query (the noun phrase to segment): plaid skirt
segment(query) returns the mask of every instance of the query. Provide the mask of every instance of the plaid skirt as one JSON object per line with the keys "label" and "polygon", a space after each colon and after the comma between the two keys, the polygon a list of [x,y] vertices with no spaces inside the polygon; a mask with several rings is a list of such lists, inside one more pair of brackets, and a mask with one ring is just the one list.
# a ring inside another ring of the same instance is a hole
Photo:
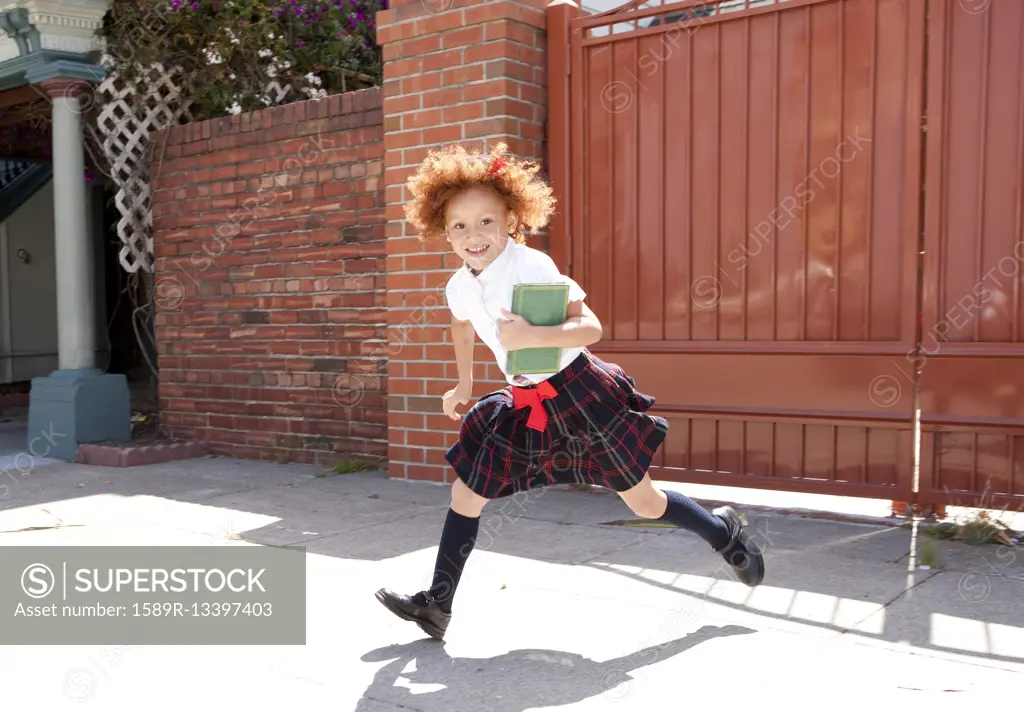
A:
{"label": "plaid skirt", "polygon": [[666,419],[645,413],[654,405],[655,399],[636,390],[634,381],[618,365],[602,362],[586,350],[571,365],[534,388],[507,387],[482,397],[463,418],[458,441],[445,456],[459,477],[474,492],[489,499],[499,499],[523,491],[556,484],[590,484],[622,492],[634,487],[644,477],[655,453],[666,437],[668,426]]}

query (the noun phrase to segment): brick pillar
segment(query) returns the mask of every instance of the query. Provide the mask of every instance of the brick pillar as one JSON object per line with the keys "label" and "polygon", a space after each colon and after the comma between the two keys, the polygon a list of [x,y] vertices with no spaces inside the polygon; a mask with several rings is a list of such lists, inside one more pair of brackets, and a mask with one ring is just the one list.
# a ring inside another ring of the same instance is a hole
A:
{"label": "brick pillar", "polygon": [[[456,439],[459,426],[441,412],[441,396],[458,381],[448,327],[450,315],[444,302],[444,284],[460,264],[445,242],[424,246],[404,219],[405,181],[431,149],[454,143],[484,149],[503,140],[516,155],[542,161],[546,107],[545,1],[393,0],[391,9],[378,13],[378,39],[385,56],[384,112],[387,221],[388,391],[389,474],[393,477],[446,482],[453,476],[443,456]],[[490,351],[478,340],[474,392],[476,398],[504,383]],[[532,244],[545,250],[544,240],[533,239]]]}

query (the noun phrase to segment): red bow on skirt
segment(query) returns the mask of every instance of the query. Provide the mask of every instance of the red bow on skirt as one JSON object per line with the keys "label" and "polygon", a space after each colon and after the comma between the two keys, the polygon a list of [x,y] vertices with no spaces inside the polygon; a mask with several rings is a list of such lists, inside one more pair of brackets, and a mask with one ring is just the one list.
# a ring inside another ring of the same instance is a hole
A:
{"label": "red bow on skirt", "polygon": [[528,428],[540,431],[545,431],[548,419],[548,415],[542,404],[543,400],[552,398],[557,394],[554,388],[548,381],[543,381],[534,388],[523,388],[516,386],[511,386],[514,406],[517,410],[527,407],[532,408],[527,423]]}

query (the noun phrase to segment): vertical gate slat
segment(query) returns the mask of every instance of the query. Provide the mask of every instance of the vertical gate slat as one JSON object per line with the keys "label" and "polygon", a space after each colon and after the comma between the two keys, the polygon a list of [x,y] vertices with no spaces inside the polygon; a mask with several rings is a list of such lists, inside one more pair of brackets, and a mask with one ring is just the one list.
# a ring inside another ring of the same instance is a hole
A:
{"label": "vertical gate slat", "polygon": [[[811,110],[812,106],[813,69],[812,52],[813,44],[811,40],[813,29],[812,19],[813,15],[812,5],[804,8],[804,25],[806,29],[805,41],[806,57],[803,69],[805,73],[803,79],[804,99],[804,127],[802,139],[803,149],[803,172],[799,180],[804,182],[810,174],[810,158],[813,136]],[[800,265],[799,276],[800,282],[799,315],[798,341],[808,341],[807,327],[808,315],[807,302],[808,298],[809,234],[810,219],[806,211],[800,217],[801,240],[802,248],[799,255]],[[787,195],[779,195],[780,204],[786,199]]]}
{"label": "vertical gate slat", "polygon": [[[977,224],[974,232],[976,245],[975,250],[975,274],[977,280],[984,272],[985,241],[982,237],[985,233],[985,216],[987,171],[986,171],[988,144],[988,111],[991,52],[991,17],[993,13],[985,13],[986,20],[984,25],[981,51],[984,60],[980,69],[981,75],[979,82],[981,92],[979,126],[980,145],[977,155]],[[980,341],[980,319],[970,319],[973,323],[972,338],[974,342]]]}
{"label": "vertical gate slat", "polygon": [[[1017,46],[1019,55],[1018,70],[1020,77],[1018,84],[1019,97],[1018,108],[1018,119],[1019,123],[1017,145],[1018,150],[1016,208],[1016,227],[1014,233],[1017,245],[1024,245],[1024,43],[1019,42]],[[1013,291],[1013,309],[1011,330],[1012,334],[1011,339],[1013,343],[1021,343],[1021,322],[1020,301],[1021,283],[1024,275],[1020,275],[1014,280]],[[1021,21],[1017,37],[1024,37],[1024,13],[1021,13]],[[1011,475],[1011,494],[1012,492],[1012,473]],[[1013,459],[1011,454],[1011,463]]]}
{"label": "vertical gate slat", "polygon": [[[750,225],[750,168],[751,102],[751,18],[746,18],[744,25],[744,54],[743,58],[744,78],[744,151],[745,157],[743,169],[743,219],[745,227]],[[741,305],[742,317],[742,340],[750,339],[749,323],[750,296],[747,270],[742,270],[740,277],[743,300]],[[742,237],[744,248],[748,246],[749,226],[742,231]],[[746,472],[746,449],[744,444],[741,471]],[[743,439],[746,443],[746,425],[744,422],[743,431]]]}
{"label": "vertical gate slat", "polygon": [[[835,239],[835,254],[833,279],[833,290],[832,341],[839,341],[841,337],[841,311],[842,301],[841,276],[845,269],[842,261],[843,255],[844,219],[844,171],[840,165],[837,189],[838,194],[836,223],[838,227]],[[845,118],[846,104],[845,99],[846,77],[845,64],[846,34],[845,11],[849,6],[844,3],[836,6],[839,18],[838,82],[839,94],[837,123],[841,140],[845,140]]]}
{"label": "vertical gate slat", "polygon": [[718,232],[713,263],[715,286],[719,297],[717,306],[718,318],[716,339],[728,341],[746,340],[746,292],[743,288],[743,274],[736,266],[742,255],[743,237],[746,233],[750,187],[747,167],[749,152],[750,119],[749,90],[749,68],[747,60],[749,17],[739,22],[722,24],[718,49],[721,58],[717,94],[720,120],[718,162],[719,185],[716,192]]}
{"label": "vertical gate slat", "polygon": [[[870,98],[870,123],[868,129],[871,136],[875,135],[877,103],[878,67],[878,44],[879,0],[872,0],[873,16],[871,46],[870,90],[868,94]],[[863,295],[864,301],[864,340],[871,340],[874,332],[874,328],[872,303],[874,274],[872,269],[873,261],[872,240],[865,240],[864,277]],[[867,226],[873,226],[874,214],[874,153],[869,151],[866,157],[868,182],[865,214]]]}
{"label": "vertical gate slat", "polygon": [[[781,89],[781,66],[782,58],[781,43],[782,23],[781,14],[774,14],[773,76],[772,137],[772,161],[770,165],[772,176],[772,201],[777,198],[779,187],[778,167],[779,163],[779,140],[780,128],[779,113]],[[772,285],[771,297],[769,301],[772,316],[771,325],[771,336],[768,340],[773,341],[779,338],[779,316],[780,310],[776,287],[779,277],[778,231],[773,229],[771,244],[772,249],[771,258],[770,284]],[[774,467],[775,459],[773,449],[772,463]]]}

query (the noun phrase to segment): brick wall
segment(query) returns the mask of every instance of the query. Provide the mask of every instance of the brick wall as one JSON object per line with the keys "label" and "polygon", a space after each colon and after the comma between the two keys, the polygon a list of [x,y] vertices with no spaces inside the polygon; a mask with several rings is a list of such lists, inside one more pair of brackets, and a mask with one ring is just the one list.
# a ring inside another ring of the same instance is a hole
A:
{"label": "brick wall", "polygon": [[[441,413],[441,395],[456,384],[457,372],[448,329],[450,315],[444,303],[443,286],[459,264],[445,243],[424,246],[404,219],[402,205],[406,197],[403,183],[431,149],[458,142],[470,148],[485,148],[503,140],[516,155],[543,160],[546,95],[545,2],[454,0],[395,0],[389,9],[378,14],[378,39],[385,56],[384,128],[387,235],[388,405],[389,474],[394,477],[447,482],[452,476],[443,454],[456,440],[458,426]],[[492,354],[478,341],[474,397],[504,384]],[[529,243],[545,250],[544,238],[532,238]]]}
{"label": "brick wall", "polygon": [[365,459],[386,456],[386,369],[384,143],[381,89],[377,88],[179,127],[155,135],[152,167],[156,268],[156,335],[159,357],[161,421],[173,436],[206,441],[215,453],[239,457],[329,463],[344,459]]}

